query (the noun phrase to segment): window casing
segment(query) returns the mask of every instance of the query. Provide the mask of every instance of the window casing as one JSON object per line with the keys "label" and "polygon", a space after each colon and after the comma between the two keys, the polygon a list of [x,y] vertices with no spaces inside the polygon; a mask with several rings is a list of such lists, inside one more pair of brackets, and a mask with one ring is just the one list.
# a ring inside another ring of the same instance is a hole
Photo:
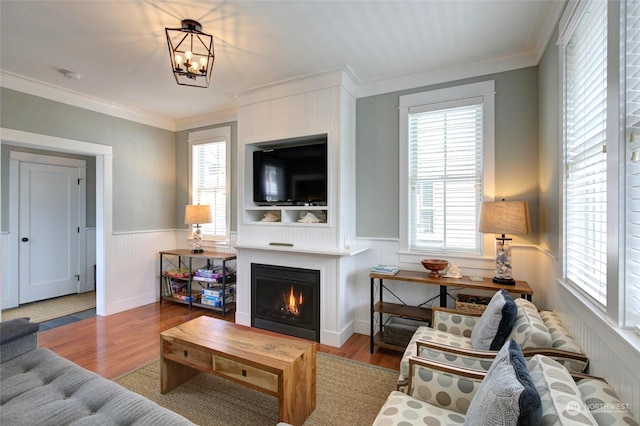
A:
{"label": "window casing", "polygon": [[400,97],[400,168],[401,172],[400,187],[400,212],[404,225],[400,230],[401,245],[408,252],[451,252],[476,256],[483,252],[483,236],[476,231],[480,205],[483,200],[493,197],[494,183],[494,81],[488,81],[409,95]]}
{"label": "window casing", "polygon": [[622,149],[626,166],[626,191],[625,274],[625,294],[623,298],[624,326],[629,327],[637,327],[640,332],[640,162],[637,158],[640,154],[640,8],[640,0],[628,0],[626,4],[625,19],[626,33],[623,39],[626,45],[624,57],[626,61],[624,68],[625,72],[625,122],[626,132],[624,136],[626,149]]}
{"label": "window casing", "polygon": [[212,213],[212,222],[208,224],[200,224],[203,240],[228,240],[229,230],[229,187],[230,175],[229,171],[230,157],[229,149],[230,127],[221,127],[198,132],[189,133],[190,173],[190,204],[197,204],[210,205]]}

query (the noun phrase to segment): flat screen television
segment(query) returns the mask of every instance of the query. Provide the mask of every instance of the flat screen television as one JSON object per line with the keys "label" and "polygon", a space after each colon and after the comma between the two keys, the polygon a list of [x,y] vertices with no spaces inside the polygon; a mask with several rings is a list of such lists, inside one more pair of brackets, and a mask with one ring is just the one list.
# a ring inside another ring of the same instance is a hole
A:
{"label": "flat screen television", "polygon": [[285,145],[279,144],[259,150],[253,152],[253,195],[255,203],[261,205],[326,205],[327,199],[327,135],[321,135],[290,140]]}

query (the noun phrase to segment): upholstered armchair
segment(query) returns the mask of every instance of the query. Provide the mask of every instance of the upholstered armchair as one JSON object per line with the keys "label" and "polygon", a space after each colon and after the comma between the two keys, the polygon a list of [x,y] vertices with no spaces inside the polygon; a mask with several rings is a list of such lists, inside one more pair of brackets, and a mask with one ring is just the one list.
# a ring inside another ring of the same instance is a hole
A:
{"label": "upholstered armchair", "polygon": [[[486,310],[482,314],[464,312],[443,308],[433,308],[432,327],[420,326],[412,337],[402,357],[398,382],[398,388],[406,386],[409,372],[409,359],[416,356],[443,363],[487,371],[498,351],[494,348],[486,349],[487,345],[480,349],[473,338],[480,328],[491,337],[493,332],[497,336],[501,333],[496,330],[502,326],[506,328],[507,339],[514,339],[520,346],[526,359],[538,354],[544,354],[559,362],[572,372],[586,372],[588,364],[588,358],[578,343],[571,335],[553,311],[538,311],[534,304],[524,299],[512,299],[506,302],[515,304],[515,320],[510,328],[503,320],[496,317],[496,308],[491,312],[491,304],[498,295],[499,291],[493,298]],[[487,327],[487,321],[482,321],[483,316],[493,315],[495,328]],[[494,338],[492,343],[504,341]],[[505,336],[505,330],[500,331]]]}
{"label": "upholstered armchair", "polygon": [[512,338],[496,354],[488,370],[476,370],[413,356],[408,360],[409,370],[407,392],[392,391],[373,422],[374,426],[389,426],[411,424],[464,424],[467,419],[473,419],[472,424],[610,425],[618,424],[639,425],[628,409],[628,405],[621,401],[614,390],[605,380],[580,373],[571,373],[562,365],[550,357],[538,354],[526,360],[517,343]]}

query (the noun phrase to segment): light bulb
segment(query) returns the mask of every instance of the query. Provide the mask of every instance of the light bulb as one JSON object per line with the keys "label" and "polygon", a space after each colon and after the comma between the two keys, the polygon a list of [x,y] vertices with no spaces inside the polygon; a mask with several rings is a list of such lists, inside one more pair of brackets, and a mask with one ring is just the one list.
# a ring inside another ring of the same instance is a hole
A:
{"label": "light bulb", "polygon": [[203,57],[200,58],[200,63],[202,68],[205,68],[207,63],[207,58]]}
{"label": "light bulb", "polygon": [[193,57],[191,56],[193,56],[191,51],[186,51],[185,54],[186,59],[189,60]]}

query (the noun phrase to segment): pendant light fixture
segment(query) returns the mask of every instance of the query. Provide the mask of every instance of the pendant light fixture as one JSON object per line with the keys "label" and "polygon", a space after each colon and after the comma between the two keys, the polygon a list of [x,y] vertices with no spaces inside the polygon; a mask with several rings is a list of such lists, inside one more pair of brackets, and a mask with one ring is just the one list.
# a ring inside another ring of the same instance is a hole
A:
{"label": "pendant light fixture", "polygon": [[173,73],[178,84],[182,85],[207,88],[210,83],[213,65],[215,57],[212,36],[202,32],[202,26],[195,20],[186,19],[182,21],[181,28],[165,28],[167,40],[171,61]]}

